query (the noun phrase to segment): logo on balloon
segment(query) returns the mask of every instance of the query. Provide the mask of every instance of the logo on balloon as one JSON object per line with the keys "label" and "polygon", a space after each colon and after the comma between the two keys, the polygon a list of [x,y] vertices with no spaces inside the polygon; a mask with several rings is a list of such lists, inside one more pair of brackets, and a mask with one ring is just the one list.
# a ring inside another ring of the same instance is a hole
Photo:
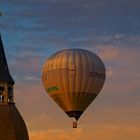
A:
{"label": "logo on balloon", "polygon": [[105,77],[105,74],[96,72],[90,72],[90,77],[93,78],[103,79],[104,81]]}
{"label": "logo on balloon", "polygon": [[54,87],[47,88],[47,93],[50,93],[58,90],[60,89],[56,86],[52,86]]}

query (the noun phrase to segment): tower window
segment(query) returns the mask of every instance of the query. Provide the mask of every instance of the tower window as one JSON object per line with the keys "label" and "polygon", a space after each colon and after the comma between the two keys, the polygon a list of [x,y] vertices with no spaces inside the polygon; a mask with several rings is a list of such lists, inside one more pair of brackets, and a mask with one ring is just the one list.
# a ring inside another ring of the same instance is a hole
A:
{"label": "tower window", "polygon": [[8,102],[13,102],[13,91],[12,87],[8,87]]}
{"label": "tower window", "polygon": [[0,87],[0,102],[4,102],[4,94],[3,96],[4,87]]}

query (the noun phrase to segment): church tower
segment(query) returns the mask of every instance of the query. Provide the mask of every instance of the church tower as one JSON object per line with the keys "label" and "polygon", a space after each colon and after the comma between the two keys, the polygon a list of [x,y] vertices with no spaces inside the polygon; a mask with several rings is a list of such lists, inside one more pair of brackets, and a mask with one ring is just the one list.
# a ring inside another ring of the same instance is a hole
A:
{"label": "church tower", "polygon": [[0,36],[0,140],[29,140],[28,135],[27,129],[23,119],[22,118],[16,107],[14,102],[13,91],[14,81],[11,76],[9,72],[3,45],[1,35]]}

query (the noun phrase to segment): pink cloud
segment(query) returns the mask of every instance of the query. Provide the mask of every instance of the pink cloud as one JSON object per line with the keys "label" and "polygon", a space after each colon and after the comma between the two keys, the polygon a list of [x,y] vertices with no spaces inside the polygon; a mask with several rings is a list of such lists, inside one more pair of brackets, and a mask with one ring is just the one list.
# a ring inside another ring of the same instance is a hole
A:
{"label": "pink cloud", "polygon": [[38,73],[41,73],[40,70],[41,72],[40,68],[41,70],[40,66],[40,62],[41,60],[39,55],[29,54],[25,54],[23,55],[15,56],[17,57],[14,62],[9,65],[12,72],[14,73],[15,77],[22,77],[23,79],[23,75],[25,78],[26,76],[33,77],[38,75]]}
{"label": "pink cloud", "polygon": [[139,133],[140,127],[132,125],[132,126],[120,124],[115,124],[116,123],[112,124],[108,124],[96,125],[96,124],[93,126],[89,125],[88,131],[83,128],[78,128],[75,130],[65,130],[64,132],[60,132],[50,133],[46,131],[42,131],[32,132],[30,134],[30,139],[33,140],[45,140],[47,139],[52,140],[56,140],[57,137],[57,140],[71,140],[71,139],[75,140],[79,139],[84,140],[91,140],[96,139],[101,140],[105,139],[106,140],[114,140],[123,139],[121,138],[128,140],[138,140],[140,138],[140,134]]}
{"label": "pink cloud", "polygon": [[118,57],[119,57],[120,53],[118,48],[115,47],[110,45],[111,46],[97,46],[97,50],[99,51],[99,56],[104,60],[109,60],[114,59]]}

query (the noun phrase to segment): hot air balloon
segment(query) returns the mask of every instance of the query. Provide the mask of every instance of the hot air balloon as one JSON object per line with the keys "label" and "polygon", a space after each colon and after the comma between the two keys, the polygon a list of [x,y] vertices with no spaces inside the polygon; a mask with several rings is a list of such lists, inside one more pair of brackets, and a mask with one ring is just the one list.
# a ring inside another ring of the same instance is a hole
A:
{"label": "hot air balloon", "polygon": [[42,79],[45,89],[49,95],[63,110],[69,117],[73,117],[77,120],[73,122],[73,128],[77,128],[77,122],[80,117],[93,100],[94,100],[101,90],[104,84],[105,80],[105,67],[103,63],[99,57],[97,55],[90,51],[82,49],[66,49],[57,52],[51,56],[47,59],[46,60],[42,68]]}

